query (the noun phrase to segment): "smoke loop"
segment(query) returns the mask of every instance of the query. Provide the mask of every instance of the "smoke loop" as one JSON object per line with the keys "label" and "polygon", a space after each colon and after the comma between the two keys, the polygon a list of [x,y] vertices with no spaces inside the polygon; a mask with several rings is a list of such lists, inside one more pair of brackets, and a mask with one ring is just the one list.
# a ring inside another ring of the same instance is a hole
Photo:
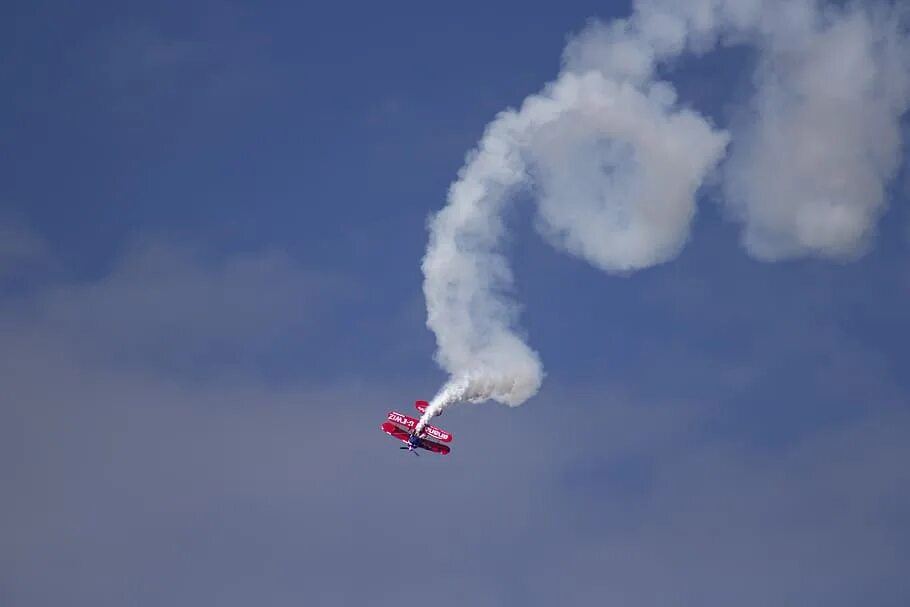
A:
{"label": "smoke loop", "polygon": [[[421,420],[421,424],[454,402],[493,400],[515,407],[536,394],[544,372],[538,355],[522,338],[518,323],[511,270],[499,247],[504,233],[503,214],[518,188],[529,188],[536,201],[537,230],[552,244],[610,273],[626,273],[672,260],[686,243],[699,189],[731,149],[722,173],[724,203],[743,226],[743,244],[749,254],[764,261],[804,256],[843,258],[863,253],[886,204],[884,189],[899,167],[901,146],[900,122],[910,103],[910,43],[907,34],[907,9],[885,2],[844,7],[807,0],[638,0],[630,17],[608,23],[594,22],[567,44],[559,77],[516,109],[504,111],[492,121],[450,188],[446,206],[430,221],[430,242],[422,264],[429,327],[437,337],[436,361],[452,375]],[[694,111],[680,106],[672,84],[655,79],[656,66],[687,52],[702,53],[731,43],[753,45],[759,52],[755,97],[726,131]]]}

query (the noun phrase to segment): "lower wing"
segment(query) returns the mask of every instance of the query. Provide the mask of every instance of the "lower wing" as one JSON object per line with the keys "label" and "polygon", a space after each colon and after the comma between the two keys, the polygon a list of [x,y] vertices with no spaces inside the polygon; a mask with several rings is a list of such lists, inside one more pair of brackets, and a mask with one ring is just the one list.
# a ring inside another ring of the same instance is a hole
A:
{"label": "lower wing", "polygon": [[418,444],[422,448],[429,451],[443,455],[448,455],[451,449],[447,446],[427,439],[420,439]]}
{"label": "lower wing", "polygon": [[407,443],[410,435],[408,432],[389,422],[385,422],[380,427],[382,431],[396,439],[401,441]]}

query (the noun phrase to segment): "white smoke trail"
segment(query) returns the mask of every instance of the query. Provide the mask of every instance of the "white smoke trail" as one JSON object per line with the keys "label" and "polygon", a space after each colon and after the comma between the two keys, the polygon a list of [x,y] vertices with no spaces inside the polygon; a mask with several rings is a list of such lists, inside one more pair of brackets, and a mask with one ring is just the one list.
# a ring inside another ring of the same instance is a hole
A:
{"label": "white smoke trail", "polygon": [[744,222],[743,243],[751,255],[762,260],[775,260],[810,255],[834,258],[853,258],[865,252],[887,202],[885,189],[899,167],[901,144],[900,120],[910,101],[910,46],[900,18],[881,10],[834,10],[816,13],[801,26],[805,31],[787,37],[768,35],[756,80],[759,89],[751,107],[743,111],[725,178],[726,205]]}
{"label": "white smoke trail", "polygon": [[809,0],[640,0],[628,19],[592,24],[567,45],[561,75],[517,109],[502,112],[490,125],[449,190],[447,206],[430,221],[430,244],[423,262],[429,328],[437,335],[437,362],[452,375],[421,419],[420,429],[430,417],[454,402],[492,399],[515,407],[537,392],[543,377],[541,361],[519,334],[511,271],[499,247],[504,233],[502,215],[518,189],[529,190],[537,204],[537,228],[550,243],[606,271],[624,273],[667,261],[676,256],[687,240],[698,188],[722,159],[731,135],[678,103],[672,85],[655,79],[656,66],[687,51],[703,54],[720,44],[752,43],[760,53],[755,108],[741,116],[734,130],[733,154],[724,174],[727,204],[744,224],[744,244],[752,255],[765,260],[797,255],[842,256],[861,250],[884,204],[884,187],[899,165],[901,119],[910,99],[910,62],[903,10],[885,5],[834,8]]}

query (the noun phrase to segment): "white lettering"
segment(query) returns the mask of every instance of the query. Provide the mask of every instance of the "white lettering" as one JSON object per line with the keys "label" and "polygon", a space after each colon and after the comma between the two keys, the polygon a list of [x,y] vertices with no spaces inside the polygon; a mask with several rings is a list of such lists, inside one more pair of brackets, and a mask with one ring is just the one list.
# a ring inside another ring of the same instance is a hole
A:
{"label": "white lettering", "polygon": [[399,414],[395,412],[389,412],[388,419],[393,422],[397,423],[409,428],[412,428],[416,426],[418,420]]}

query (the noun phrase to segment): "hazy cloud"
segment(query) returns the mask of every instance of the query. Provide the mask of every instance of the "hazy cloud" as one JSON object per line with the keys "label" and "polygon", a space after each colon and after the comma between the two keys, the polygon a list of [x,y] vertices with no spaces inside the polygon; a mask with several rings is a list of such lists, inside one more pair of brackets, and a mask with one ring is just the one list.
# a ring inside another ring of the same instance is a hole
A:
{"label": "hazy cloud", "polygon": [[[55,340],[79,357],[91,353],[108,362],[153,364],[172,369],[204,368],[211,363],[232,364],[252,361],[274,349],[304,341],[326,303],[341,293],[341,282],[331,276],[305,270],[281,252],[269,251],[218,258],[200,249],[162,241],[147,240],[134,244],[103,276],[95,280],[59,282],[0,303],[0,312],[7,312],[0,324],[8,332],[31,333]],[[33,248],[41,241],[23,240],[20,249],[31,243]]]}
{"label": "hazy cloud", "polygon": [[0,281],[7,278],[47,268],[52,263],[52,256],[47,242],[42,238],[19,223],[14,222],[0,218]]}

